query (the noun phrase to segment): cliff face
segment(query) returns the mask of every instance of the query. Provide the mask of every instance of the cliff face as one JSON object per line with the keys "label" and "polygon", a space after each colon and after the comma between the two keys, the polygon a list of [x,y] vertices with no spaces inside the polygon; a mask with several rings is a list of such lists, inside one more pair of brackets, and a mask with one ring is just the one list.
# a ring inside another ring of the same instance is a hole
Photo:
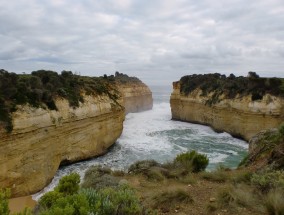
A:
{"label": "cliff face", "polygon": [[243,161],[242,165],[249,167],[253,169],[263,169],[268,167],[271,169],[284,169],[284,156],[283,158],[284,150],[284,140],[283,125],[281,130],[273,129],[263,131],[254,136],[249,142],[249,151],[248,155],[244,161]]}
{"label": "cliff face", "polygon": [[251,95],[243,96],[237,96],[231,100],[220,95],[217,102],[216,102],[208,106],[208,101],[214,100],[214,91],[205,96],[203,95],[201,89],[195,89],[187,95],[180,93],[180,82],[173,82],[173,90],[170,101],[171,105],[172,117],[173,119],[208,125],[219,131],[225,131],[235,136],[245,138],[243,139],[248,140],[260,131],[272,128],[277,127],[284,121],[284,102],[283,98],[275,96],[269,94],[265,94],[262,99],[253,101],[252,102]]}
{"label": "cliff face", "polygon": [[118,85],[118,89],[121,93],[122,94],[121,105],[125,107],[125,111],[126,113],[130,113],[139,112],[152,109],[153,104],[152,93],[149,88],[148,86],[141,82],[137,83],[133,83],[129,82],[131,83],[119,84]]}
{"label": "cliff face", "polygon": [[75,108],[70,107],[68,100],[61,98],[55,99],[55,104],[58,110],[52,110],[40,108],[35,108],[28,105],[17,106],[17,111],[12,114],[13,132],[8,134],[4,128],[0,128],[0,187],[7,187],[12,188],[12,196],[20,196],[30,194],[39,191],[51,181],[60,164],[73,162],[86,159],[103,154],[115,142],[122,132],[125,112],[135,112],[150,109],[152,108],[152,94],[148,87],[142,83],[129,83],[125,84],[116,84],[115,88],[121,96],[117,103],[105,95],[83,95],[84,103],[79,103],[79,107]]}
{"label": "cliff face", "polygon": [[50,182],[59,166],[61,162],[72,162],[88,158],[99,155],[105,152],[107,148],[111,146],[121,134],[123,126],[124,114],[123,108],[115,104],[106,96],[84,96],[85,102],[75,109],[69,107],[68,101],[64,99],[57,99],[56,104],[58,111],[47,110],[40,108],[33,108],[29,106],[21,106],[13,115],[13,122],[14,128],[12,133],[8,134],[3,130],[1,130],[0,149],[0,187],[10,187],[14,196],[26,195],[32,193],[37,192]]}

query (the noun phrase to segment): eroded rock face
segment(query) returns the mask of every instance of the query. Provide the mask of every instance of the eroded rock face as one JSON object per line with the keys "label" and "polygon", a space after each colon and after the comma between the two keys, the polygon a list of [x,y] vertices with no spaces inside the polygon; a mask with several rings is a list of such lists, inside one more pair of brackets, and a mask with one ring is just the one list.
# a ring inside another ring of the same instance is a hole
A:
{"label": "eroded rock face", "polygon": [[270,129],[259,133],[250,139],[249,144],[249,153],[246,159],[242,164],[253,169],[262,169],[268,167],[272,169],[284,169],[284,136],[278,130],[274,128],[275,129]]}
{"label": "eroded rock face", "polygon": [[107,96],[91,95],[84,95],[84,103],[80,103],[78,108],[69,107],[68,101],[58,97],[55,102],[58,111],[39,108],[34,108],[28,105],[19,106],[13,114],[13,130],[11,134],[7,134],[4,128],[0,129],[0,187],[10,187],[13,196],[21,196],[34,193],[45,187],[52,179],[60,164],[73,162],[86,159],[103,154],[117,139],[121,135],[123,128],[123,123],[125,116],[125,112],[134,112],[151,109],[152,107],[152,94],[148,87],[142,83],[140,84],[131,84],[130,83],[117,86],[122,96],[118,104]]}
{"label": "eroded rock face", "polygon": [[61,99],[56,99],[56,105],[59,111],[53,111],[40,108],[33,108],[29,106],[21,106],[13,115],[13,123],[14,127],[13,132],[9,135],[2,131],[0,142],[0,150],[1,154],[0,159],[0,183],[1,187],[11,187],[14,196],[18,196],[30,194],[38,191],[51,181],[61,162],[72,162],[85,159],[102,154],[112,145],[121,134],[123,126],[124,114],[124,108],[117,105],[106,96],[84,96],[85,102],[75,109],[71,108],[67,100]]}
{"label": "eroded rock face", "polygon": [[130,113],[139,112],[152,109],[153,104],[152,93],[148,86],[141,82],[142,83],[134,83],[136,84],[130,83],[120,84],[119,83],[118,88],[122,95],[122,99],[121,104],[125,107],[125,111],[126,113]]}
{"label": "eroded rock face", "polygon": [[212,101],[212,93],[206,96],[202,96],[202,92],[200,89],[196,89],[188,95],[184,95],[180,93],[180,82],[173,82],[173,91],[170,99],[172,115],[172,119],[179,120],[208,125],[218,131],[225,131],[235,136],[240,137],[248,141],[253,136],[263,130],[278,127],[284,120],[284,102],[283,98],[278,97],[267,94],[263,96],[262,100],[251,101],[251,95],[239,97],[239,96],[233,99],[221,98],[215,104],[208,105],[207,101],[211,99]]}

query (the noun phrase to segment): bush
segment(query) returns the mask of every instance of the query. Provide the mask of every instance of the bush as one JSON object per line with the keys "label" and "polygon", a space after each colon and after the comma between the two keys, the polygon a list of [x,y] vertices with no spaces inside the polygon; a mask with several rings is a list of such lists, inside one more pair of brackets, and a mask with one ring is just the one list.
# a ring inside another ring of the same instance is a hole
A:
{"label": "bush", "polygon": [[86,171],[82,185],[83,188],[87,188],[100,189],[107,187],[114,187],[118,186],[120,180],[110,174],[112,174],[112,172],[110,168],[103,167],[99,165],[95,166],[92,166]]}
{"label": "bush", "polygon": [[41,207],[45,208],[49,208],[53,205],[54,205],[57,200],[58,199],[64,196],[62,195],[64,194],[57,192],[59,191],[51,191],[46,193],[40,198],[39,202],[38,202]]}
{"label": "bush", "polygon": [[261,171],[252,175],[251,180],[252,185],[256,187],[259,190],[264,193],[268,193],[271,190],[277,188],[284,189],[284,172],[280,170],[279,171],[263,170],[265,171]]}
{"label": "bush", "polygon": [[128,172],[131,173],[136,174],[145,173],[152,167],[158,167],[162,165],[160,164],[154,160],[141,160],[143,161],[138,161],[133,164],[129,167]]}
{"label": "bush", "polygon": [[195,151],[190,151],[192,152],[188,152],[180,154],[175,158],[174,163],[178,165],[180,165],[188,170],[193,172],[197,172],[204,171],[207,166],[209,162],[209,160],[206,155],[204,155],[200,154]]}
{"label": "bush", "polygon": [[87,215],[89,211],[89,204],[87,199],[85,195],[81,194],[72,194],[74,195],[70,195],[56,199],[50,207],[46,208],[42,205],[39,206],[41,206],[40,215],[59,215],[63,214],[70,215]]}
{"label": "bush", "polygon": [[55,191],[57,191],[66,195],[71,195],[77,193],[79,189],[80,177],[78,173],[72,173],[69,175],[65,176],[61,178],[58,185],[55,189]]}
{"label": "bush", "polygon": [[118,179],[115,177],[114,176],[105,174],[105,175],[100,176],[96,177],[89,177],[87,178],[85,177],[83,182],[81,186],[83,187],[81,188],[92,188],[97,190],[102,189],[108,187],[113,187],[113,188],[118,186],[119,184],[119,179]]}
{"label": "bush", "polygon": [[84,189],[80,192],[86,196],[90,206],[90,210],[93,214],[108,215],[134,215],[142,213],[142,208],[136,195],[132,189],[125,185],[114,188],[107,188],[99,190],[99,191],[91,189]]}
{"label": "bush", "polygon": [[115,210],[115,206],[114,205],[110,200],[108,196],[103,196],[101,192],[98,191],[91,188],[87,188],[89,189],[83,189],[79,192],[86,196],[87,199],[90,207],[90,212],[94,214],[106,215],[113,214]]}
{"label": "bush", "polygon": [[10,196],[10,190],[7,189],[5,190],[0,189],[0,214],[3,215],[9,215],[10,213],[9,207],[8,204],[8,200]]}

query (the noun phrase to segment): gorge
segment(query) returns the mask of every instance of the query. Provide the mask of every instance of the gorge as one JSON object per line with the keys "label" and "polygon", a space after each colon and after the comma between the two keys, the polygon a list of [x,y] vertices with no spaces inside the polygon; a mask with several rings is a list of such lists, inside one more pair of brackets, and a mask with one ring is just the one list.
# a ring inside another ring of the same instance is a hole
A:
{"label": "gorge", "polygon": [[[150,109],[153,103],[151,91],[146,85],[136,78],[131,78],[122,74],[116,74],[117,78],[111,77],[100,80],[101,82],[96,83],[104,90],[103,94],[93,90],[91,94],[86,88],[81,89],[81,99],[78,103],[77,107],[70,106],[70,100],[61,96],[55,96],[53,101],[56,108],[51,109],[43,104],[36,107],[28,103],[17,105],[16,110],[11,113],[12,131],[8,132],[5,128],[5,122],[2,122],[2,126],[0,130],[0,187],[10,187],[13,196],[22,196],[34,193],[40,190],[50,182],[60,165],[86,159],[103,154],[112,145],[113,145],[122,132],[124,119],[127,112],[133,112]],[[48,77],[52,75],[58,77],[55,74],[46,72],[38,73],[48,75],[43,77]],[[72,81],[77,80],[71,73],[67,74],[72,77]],[[37,73],[34,73],[30,78],[37,78]],[[1,74],[4,78],[8,74],[4,72]],[[2,106],[2,115],[6,114],[5,113]],[[4,104],[7,108],[9,104]],[[131,99],[131,103],[127,102]]]}

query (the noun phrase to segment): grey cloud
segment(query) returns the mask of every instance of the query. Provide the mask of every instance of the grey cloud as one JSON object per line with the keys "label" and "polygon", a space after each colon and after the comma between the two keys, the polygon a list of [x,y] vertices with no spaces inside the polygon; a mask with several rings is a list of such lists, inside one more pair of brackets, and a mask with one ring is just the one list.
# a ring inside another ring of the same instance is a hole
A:
{"label": "grey cloud", "polygon": [[228,74],[233,72],[239,75],[244,75],[251,70],[266,76],[284,76],[282,69],[284,65],[283,57],[284,37],[284,4],[279,0],[250,2],[246,0],[218,1],[203,0],[199,1],[183,0],[172,1],[168,0],[141,1],[137,0],[104,1],[46,0],[35,1],[28,0],[20,0],[16,2],[3,0],[0,4],[0,20],[1,24],[0,33],[1,48],[0,53],[0,67],[15,72],[26,72],[44,68],[60,71],[64,69],[78,71],[82,74],[91,75],[113,74],[116,70],[140,77],[143,81],[156,83],[155,79],[169,83],[186,74],[216,72]]}

